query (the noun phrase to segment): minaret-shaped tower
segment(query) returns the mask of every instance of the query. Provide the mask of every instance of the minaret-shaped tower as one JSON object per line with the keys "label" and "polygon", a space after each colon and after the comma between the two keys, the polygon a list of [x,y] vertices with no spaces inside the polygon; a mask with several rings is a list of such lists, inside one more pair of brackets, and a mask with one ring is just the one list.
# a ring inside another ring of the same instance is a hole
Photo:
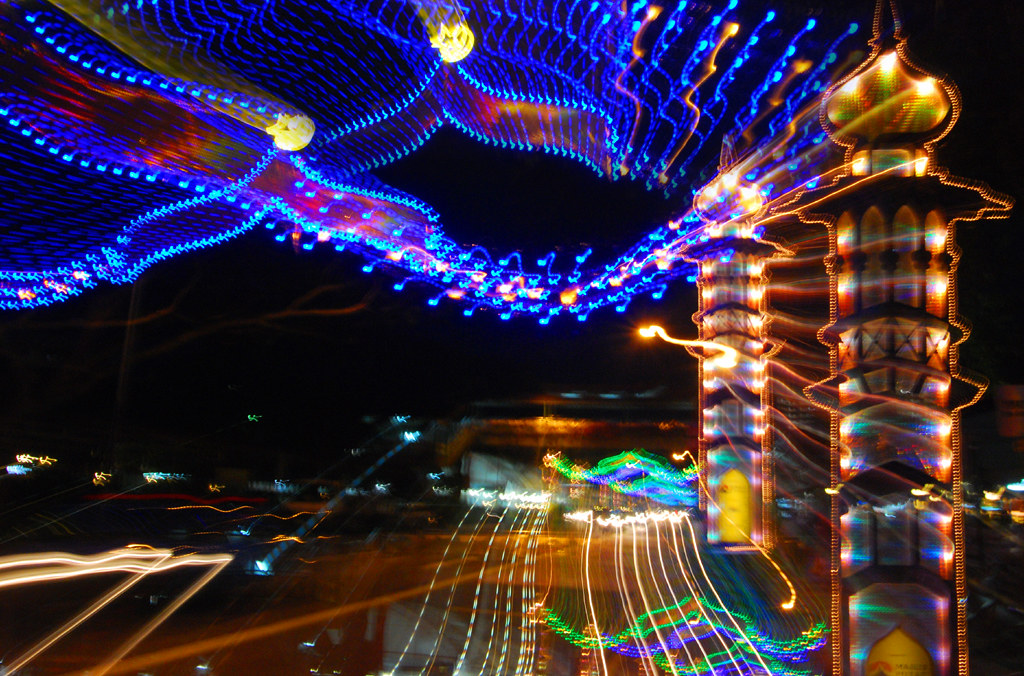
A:
{"label": "minaret-shaped tower", "polygon": [[968,334],[957,313],[955,224],[959,221],[1006,215],[1013,201],[978,184],[954,178],[935,164],[934,146],[956,122],[961,101],[955,85],[915,65],[907,51],[897,9],[882,0],[876,10],[872,53],[861,66],[825,94],[820,118],[831,139],[846,150],[835,182],[801,197],[801,219],[828,225],[831,319],[818,336],[830,349],[831,378],[808,389],[811,400],[831,411],[832,611],[833,674],[876,676],[900,673],[942,676],[967,673],[966,612],[961,474],[960,410],[978,400],[985,384],[960,372],[956,349]]}
{"label": "minaret-shaped tower", "polygon": [[699,359],[701,435],[699,439],[700,503],[707,515],[707,542],[740,551],[774,546],[771,514],[773,498],[768,414],[771,402],[767,367],[771,349],[767,339],[769,318],[766,312],[766,259],[788,252],[762,239],[754,224],[764,202],[757,185],[744,181],[730,165],[726,144],[718,177],[695,196],[694,209],[705,223],[701,236],[681,254],[698,265],[699,310],[694,316],[700,340],[736,350],[735,363],[711,346],[690,350]]}

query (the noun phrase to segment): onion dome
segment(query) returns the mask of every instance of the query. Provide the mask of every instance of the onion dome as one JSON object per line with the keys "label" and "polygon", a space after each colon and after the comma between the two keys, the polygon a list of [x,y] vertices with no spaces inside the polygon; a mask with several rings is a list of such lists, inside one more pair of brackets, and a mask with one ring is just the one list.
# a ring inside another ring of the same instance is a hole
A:
{"label": "onion dome", "polygon": [[878,141],[890,138],[894,140],[919,141],[941,136],[951,124],[954,97],[951,89],[943,82],[909,65],[902,55],[903,49],[898,48],[878,54],[826,96],[824,110],[829,134],[839,142],[876,145]]}
{"label": "onion dome", "polygon": [[719,175],[695,195],[693,205],[696,212],[704,221],[720,223],[739,220],[757,213],[765,203],[757,184],[741,180],[735,173],[725,173]]}

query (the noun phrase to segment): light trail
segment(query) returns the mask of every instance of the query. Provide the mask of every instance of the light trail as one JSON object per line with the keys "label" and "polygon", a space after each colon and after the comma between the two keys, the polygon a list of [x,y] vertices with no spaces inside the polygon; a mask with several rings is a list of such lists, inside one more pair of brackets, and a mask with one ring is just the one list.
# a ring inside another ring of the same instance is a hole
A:
{"label": "light trail", "polygon": [[18,568],[35,565],[40,568],[21,572],[12,572],[0,575],[0,587],[11,587],[31,583],[53,581],[98,574],[118,572],[143,573],[158,572],[184,566],[204,566],[222,561],[222,555],[193,555],[188,557],[168,558],[174,553],[169,550],[138,551],[129,549],[88,556],[81,556],[59,553],[18,557],[8,557],[0,561],[0,568]]}
{"label": "light trail", "polygon": [[[110,669],[109,674],[131,674],[175,661],[262,639],[304,627],[319,624],[334,617],[357,613],[376,607],[381,607],[424,594],[430,587],[425,584],[401,591],[377,596],[369,599],[343,604],[311,613],[303,613],[293,617],[239,631],[228,632],[217,636],[150,652],[131,658],[124,659]],[[471,578],[476,573],[469,573],[465,575],[452,577],[438,582],[442,586],[455,586]]]}
{"label": "light trail", "polygon": [[624,155],[620,162],[619,170],[622,175],[626,175],[630,170],[627,160],[634,147],[634,141],[640,128],[644,108],[641,99],[633,92],[625,88],[622,83],[623,79],[632,69],[636,64],[642,60],[646,53],[641,47],[642,37],[650,23],[657,19],[663,8],[651,4],[647,9],[647,13],[636,31],[631,45],[632,59],[619,74],[614,81],[614,86],[616,90],[625,95],[633,101],[635,109],[634,123],[629,138],[624,147]]}
{"label": "light trail", "polygon": [[[676,532],[680,527],[680,522],[672,522],[673,551],[684,579],[701,616],[714,633],[715,637],[722,645],[725,652],[736,669],[737,673],[744,673],[729,647],[729,641],[721,636],[718,629],[718,624],[711,619],[704,604],[700,602],[701,596],[697,587],[697,581],[693,576],[689,564],[689,557],[686,551],[686,539],[681,546]],[[710,657],[704,647],[703,642],[698,640],[697,643],[704,655],[707,664],[712,664]],[[679,555],[679,551],[683,551],[683,555],[687,560],[685,565]]]}
{"label": "light trail", "polygon": [[500,527],[509,511],[509,507],[505,507],[487,545],[477,580],[470,617],[468,622],[467,635],[461,652],[454,668],[454,673],[460,673],[465,662],[471,642],[476,618],[479,608],[479,600],[484,578],[484,574],[487,567],[487,563],[491,553],[494,541]]}
{"label": "light trail", "polygon": [[[647,556],[647,568],[650,574],[646,579],[666,582],[666,584],[654,584],[653,586],[660,602],[659,611],[664,613],[673,629],[673,633],[677,636],[687,656],[687,661],[693,665],[693,661],[682,635],[682,631],[672,617],[671,609],[678,609],[680,618],[678,624],[685,625],[693,636],[693,631],[681,610],[682,605],[677,597],[671,584],[667,584],[672,579],[664,566],[664,562],[661,552],[661,537],[656,520],[654,523],[657,552],[661,563],[662,575],[658,576],[654,568],[654,560],[651,554],[650,529],[645,523],[644,532],[644,550]],[[670,656],[667,647],[665,653],[669,660],[670,669],[676,675],[675,658]],[[664,586],[672,597],[673,603],[669,604],[661,591]]]}
{"label": "light trail", "polygon": [[663,167],[658,177],[662,183],[667,182],[667,174],[689,141],[700,120],[701,114],[701,109],[691,101],[691,97],[699,88],[717,69],[715,62],[719,51],[729,39],[738,33],[740,26],[736,23],[730,23],[725,26],[719,40],[711,52],[707,60],[707,65],[704,75],[688,89],[683,98],[683,102],[691,111],[693,117],[686,137],[676,145],[676,149],[665,162]]}
{"label": "light trail", "polygon": [[[52,632],[24,653],[5,665],[6,672],[16,673],[39,655],[124,593],[133,586],[144,579],[150,572],[142,572],[130,577],[101,596],[87,608]],[[153,567],[171,557],[170,552],[165,552],[163,556],[154,559]]]}
{"label": "light trail", "polygon": [[58,552],[6,557],[0,560],[0,570],[7,569],[13,571],[0,576],[0,587],[11,587],[40,582],[52,582],[90,575],[120,572],[134,573],[131,577],[112,588],[73,618],[53,631],[6,666],[12,672],[24,667],[55,643],[100,611],[149,574],[186,566],[208,566],[212,569],[201,578],[202,584],[187,591],[158,616],[159,621],[149,629],[146,635],[234,559],[231,554],[197,555],[174,558],[172,550],[151,548],[147,546],[137,546],[91,555],[80,555]]}
{"label": "light trail", "polygon": [[536,594],[536,587],[535,583],[536,575],[537,557],[540,541],[540,534],[547,515],[539,512],[535,514],[528,545],[527,573],[524,577],[522,600],[522,633],[520,641],[520,652],[516,667],[515,676],[530,674],[534,672],[536,633],[534,629],[538,620],[536,613],[540,604],[535,602]]}
{"label": "light trail", "polygon": [[[709,658],[701,642],[697,638],[692,625],[688,620],[682,609],[683,604],[678,599],[672,586],[667,584],[668,591],[673,596],[673,607],[679,608],[680,623],[685,626],[691,637],[703,655],[705,663],[710,663]],[[659,560],[662,573],[661,579],[666,581],[672,579],[666,567],[662,550],[662,537],[660,531],[659,523],[654,521]],[[693,657],[681,632],[677,628],[676,632],[685,653],[690,664],[695,664]],[[691,598],[700,609],[700,604],[696,601],[696,597],[691,593]],[[653,577],[657,577],[651,565],[651,572]],[[659,596],[661,596],[661,586],[657,585]],[[681,571],[682,576],[686,577],[686,571]]]}
{"label": "light trail", "polygon": [[[520,516],[525,516],[523,510],[517,510],[506,534],[501,550],[501,555],[494,583],[493,594],[494,610],[487,613],[490,617],[487,645],[482,659],[478,676],[484,676],[488,663],[491,659],[492,647],[497,632],[498,618],[501,613],[500,606],[503,588],[508,586],[502,584],[502,574],[505,569],[510,544]],[[511,608],[506,608],[505,616],[506,622],[510,621],[510,614]],[[501,646],[502,658],[506,648],[504,641]]]}
{"label": "light trail", "polygon": [[614,532],[615,554],[616,571],[620,589],[620,594],[625,601],[629,614],[629,620],[634,632],[637,641],[641,659],[647,664],[652,673],[657,673],[657,669],[641,628],[637,619],[640,615],[636,611],[632,602],[623,555],[623,533],[621,528],[615,528]]}
{"label": "light trail", "polygon": [[[432,577],[430,586],[425,597],[418,616],[409,637],[392,670],[397,671],[400,667],[413,642],[418,631],[429,603],[430,598],[440,574],[441,570],[445,563],[452,545],[457,539],[460,532],[464,524],[472,511],[467,509],[461,520],[454,530],[452,535],[444,551]],[[481,515],[481,524],[483,519]]]}
{"label": "light trail", "polygon": [[[771,670],[767,666],[759,652],[745,632],[742,631],[732,614],[728,610],[727,606],[721,598],[717,590],[708,575],[701,556],[695,546],[694,551],[696,559],[703,577],[718,603],[734,626],[749,648],[751,653],[765,670],[766,674],[771,674]],[[696,543],[697,537],[694,531],[692,523],[688,517],[684,521],[689,531],[691,543]],[[676,526],[682,528],[681,523]]]}
{"label": "light trail", "polygon": [[586,521],[588,525],[586,539],[583,577],[591,616],[593,623],[592,625],[595,638],[597,642],[597,648],[600,662],[604,668],[604,673],[609,674],[608,668],[601,637],[602,636],[593,599],[593,594],[590,581],[590,553],[593,530],[593,519],[591,514],[591,518]]}
{"label": "light trail", "polygon": [[[525,542],[522,534],[532,532],[533,525],[536,520],[536,515],[527,510],[526,515],[530,520],[530,531],[520,530],[516,535],[509,575],[507,579],[508,595],[506,601],[506,620],[505,629],[502,641],[502,651],[494,674],[504,674],[504,667],[507,655],[507,650],[511,645],[511,635],[513,611],[513,602],[516,588],[519,588],[521,600],[520,605],[525,605],[523,601],[525,597],[526,559],[529,552],[529,536],[525,537]],[[523,650],[523,639],[525,632],[526,615],[522,614],[520,619],[519,640],[520,656]],[[527,551],[520,559],[520,552],[523,548]],[[515,575],[518,569],[519,575]]]}
{"label": "light trail", "polygon": [[[651,621],[657,639],[662,648],[663,652],[667,659],[668,664],[673,676],[679,676],[674,663],[674,659],[671,654],[667,643],[661,631],[660,625],[653,616],[654,611],[644,591],[644,581],[646,577],[642,572],[639,564],[637,542],[636,523],[632,523],[631,528],[632,549],[633,557],[633,565],[637,583],[637,587],[648,617]],[[646,537],[646,524],[644,524],[645,535]]]}
{"label": "light trail", "polygon": [[681,346],[716,350],[723,353],[713,360],[715,366],[723,368],[731,368],[737,365],[739,353],[735,348],[715,342],[696,340],[670,338],[661,326],[653,325],[639,329],[639,334],[645,338],[659,337],[666,342]]}
{"label": "light trail", "polygon": [[222,509],[212,505],[185,505],[181,506],[169,507],[165,509],[168,511],[188,510],[199,509],[208,509],[227,514],[246,509],[254,509],[254,507],[248,505],[244,505],[228,509]]}
{"label": "light trail", "polygon": [[141,642],[154,631],[182,605],[210,582],[235,558],[229,555],[210,560],[214,565],[187,589],[170,603],[156,616],[112,653],[105,661],[89,672],[90,676],[102,676],[108,672]]}
{"label": "light trail", "polygon": [[[429,662],[420,673],[428,673],[433,667],[441,640],[447,627],[457,590],[456,585],[452,583],[440,626],[433,647],[430,652],[431,657]],[[468,561],[471,547],[487,518],[488,513],[484,512],[481,516],[462,553],[461,559],[455,573],[456,579],[460,579],[467,560]]]}

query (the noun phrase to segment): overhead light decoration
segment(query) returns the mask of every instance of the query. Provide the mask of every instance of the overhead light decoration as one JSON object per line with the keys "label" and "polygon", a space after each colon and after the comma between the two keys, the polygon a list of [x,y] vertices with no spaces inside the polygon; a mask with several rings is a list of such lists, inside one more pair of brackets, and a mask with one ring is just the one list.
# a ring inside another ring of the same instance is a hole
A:
{"label": "overhead light decoration", "polygon": [[[469,316],[478,308],[495,310],[502,319],[530,315],[544,325],[560,316],[584,321],[601,307],[623,312],[638,295],[660,300],[671,280],[693,278],[693,268],[677,252],[705,232],[692,209],[676,214],[606,262],[587,268],[589,250],[561,262],[553,254],[539,258],[536,269],[518,253],[500,256],[446,238],[439,215],[422,200],[371,178],[370,171],[414,151],[443,124],[497,147],[558,153],[606,177],[620,172],[676,200],[689,192],[690,175],[705,162],[708,140],[758,127],[755,148],[781,134],[790,139],[783,152],[762,153],[736,180],[761,187],[740,198],[747,206],[775,199],[817,174],[816,120],[794,122],[791,113],[820,95],[836,62],[853,46],[858,27],[790,17],[724,0],[697,13],[689,4],[619,6],[603,0],[584,12],[560,12],[560,4],[539,4],[521,55],[502,46],[516,18],[499,5],[475,14],[448,0],[415,0],[416,21],[352,11],[347,22],[318,23],[317,61],[337,67],[305,69],[295,56],[315,49],[295,36],[309,31],[287,14],[262,23],[259,40],[230,28],[222,41],[200,41],[185,25],[221,34],[234,20],[216,8],[191,13],[189,2],[126,5],[122,13],[93,12],[91,1],[58,4],[73,16],[5,4],[3,48],[16,56],[3,71],[5,79],[25,91],[24,102],[0,108],[6,167],[17,167],[17,184],[48,184],[63,196],[59,222],[31,192],[6,196],[10,213],[23,214],[27,224],[54,223],[54,234],[15,242],[17,265],[0,267],[0,310],[36,307],[62,301],[102,283],[129,283],[158,261],[221,243],[261,225],[299,252],[325,246],[365,257],[364,270],[398,273],[397,291],[414,281],[437,289],[426,303],[458,302]],[[130,64],[86,55],[98,33],[136,57]],[[73,103],[60,99],[61,82],[83,83]],[[93,125],[70,124],[81,115],[97,120]],[[613,54],[631,54],[625,70]],[[424,48],[436,51],[440,59],[422,59]]]}
{"label": "overhead light decoration", "polygon": [[461,22],[451,26],[443,24],[438,27],[435,34],[430,37],[430,45],[437,50],[440,57],[447,63],[456,63],[467,57],[472,52],[475,41],[474,34],[467,23]]}
{"label": "overhead light decoration", "polygon": [[266,128],[266,132],[272,136],[275,144],[279,149],[289,151],[299,151],[306,147],[312,139],[315,133],[315,122],[310,118],[303,115],[297,115],[281,114],[273,125]]}

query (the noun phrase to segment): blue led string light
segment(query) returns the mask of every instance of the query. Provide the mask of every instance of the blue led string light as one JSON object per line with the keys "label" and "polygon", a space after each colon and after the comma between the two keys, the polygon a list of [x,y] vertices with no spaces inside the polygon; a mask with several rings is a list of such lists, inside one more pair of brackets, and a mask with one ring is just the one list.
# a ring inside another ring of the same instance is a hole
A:
{"label": "blue led string light", "polygon": [[[583,320],[602,307],[624,311],[638,294],[659,298],[675,278],[693,278],[693,269],[675,254],[700,235],[702,224],[687,211],[695,187],[680,178],[692,166],[712,167],[715,133],[740,135],[793,59],[811,60],[813,67],[792,83],[765,133],[776,135],[791,112],[814,105],[853,28],[823,25],[727,0],[706,11],[683,1],[669,9],[599,0],[550,1],[518,6],[481,0],[459,6],[387,1],[371,6],[313,1],[173,0],[129,4],[87,0],[66,5],[6,3],[0,10],[0,43],[13,56],[0,65],[8,88],[0,97],[4,139],[0,188],[18,219],[6,223],[0,256],[0,309],[23,309],[59,301],[105,281],[127,283],[158,260],[222,242],[261,223],[300,251],[328,245],[366,258],[365,269],[395,274],[398,290],[412,283],[434,287],[427,304],[449,300],[496,311],[502,318],[531,314],[544,324],[560,314]],[[385,184],[369,173],[412,153],[446,123],[495,147],[541,151],[567,157],[612,180],[625,175],[680,202],[679,214],[627,248],[613,260],[593,263],[587,253],[525,266],[519,253],[498,257],[447,238],[439,214],[421,200]],[[818,131],[805,124],[787,150],[806,178],[813,176]],[[453,35],[461,24],[472,34],[471,50],[452,63],[431,36]],[[59,185],[60,205],[22,186]],[[289,147],[287,133],[308,116],[306,135]],[[743,151],[754,155],[765,139],[755,138]],[[766,162],[753,173],[782,170]],[[720,130],[725,119],[737,120],[736,128]],[[43,74],[26,78],[26,63]]]}

